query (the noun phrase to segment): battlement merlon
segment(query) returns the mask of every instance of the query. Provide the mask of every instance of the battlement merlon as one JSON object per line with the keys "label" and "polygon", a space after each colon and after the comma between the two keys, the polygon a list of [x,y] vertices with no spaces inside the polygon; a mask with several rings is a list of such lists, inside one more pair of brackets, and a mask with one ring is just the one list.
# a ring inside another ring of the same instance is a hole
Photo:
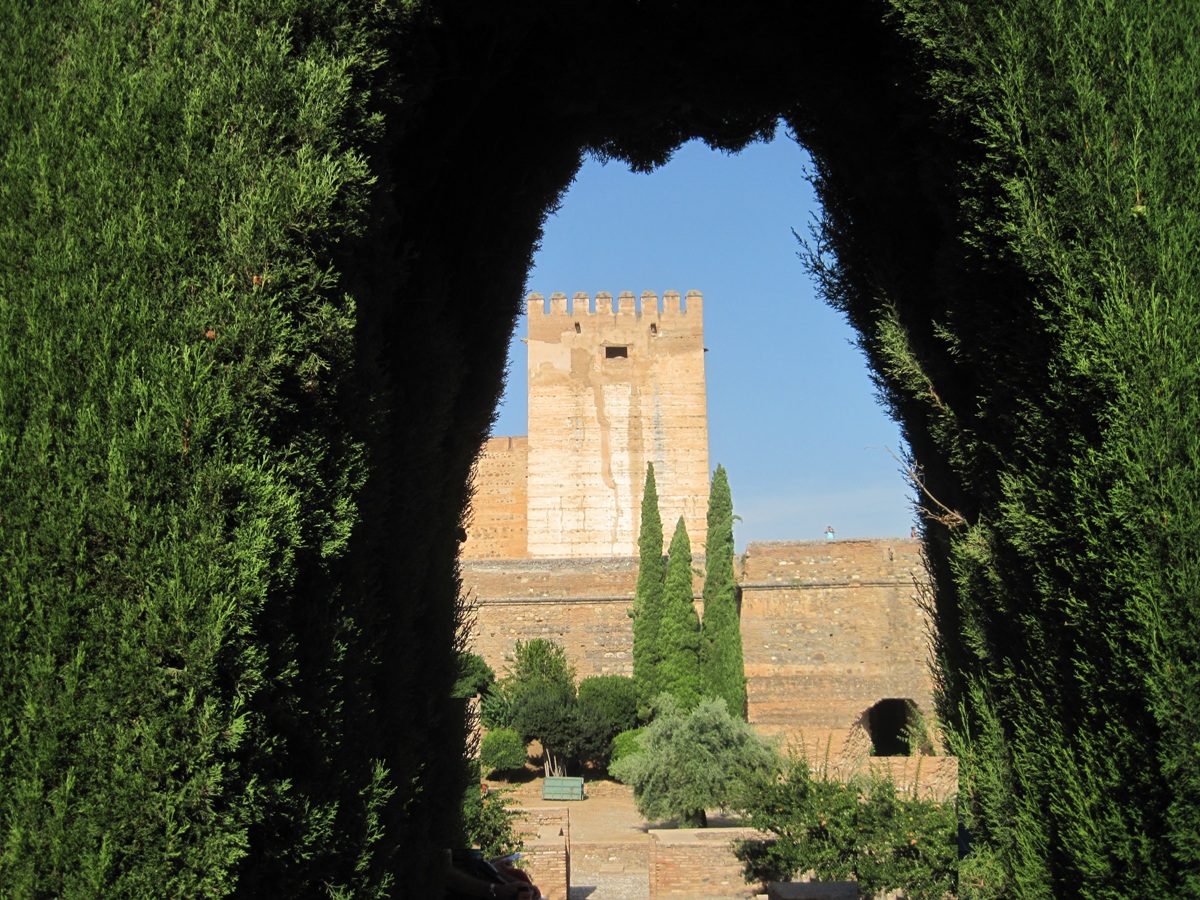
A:
{"label": "battlement merlon", "polygon": [[619,292],[615,305],[613,295],[608,292],[600,292],[595,295],[594,306],[591,296],[585,292],[576,292],[569,303],[566,293],[556,292],[551,295],[547,312],[544,294],[533,292],[526,296],[526,310],[529,318],[558,316],[579,318],[610,315],[629,316],[660,320],[679,316],[686,317],[698,325],[703,316],[703,294],[697,290],[689,290],[683,303],[678,291],[667,291],[663,294],[661,308],[658,295],[650,291],[642,292],[639,299],[630,291]]}

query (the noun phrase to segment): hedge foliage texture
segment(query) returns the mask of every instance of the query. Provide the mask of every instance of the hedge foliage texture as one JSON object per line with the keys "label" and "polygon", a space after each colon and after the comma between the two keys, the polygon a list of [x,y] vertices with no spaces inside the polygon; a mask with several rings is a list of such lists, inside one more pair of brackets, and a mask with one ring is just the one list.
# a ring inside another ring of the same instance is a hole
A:
{"label": "hedge foliage texture", "polygon": [[[959,874],[963,896],[1069,897],[1196,896],[1200,891],[1199,669],[1200,515],[1200,222],[1196,200],[1200,182],[1200,70],[1194,64],[1200,16],[1192,5],[1056,2],[950,4],[901,1],[893,19],[912,40],[926,94],[937,108],[915,164],[895,172],[883,152],[882,177],[906,179],[911,219],[898,202],[863,233],[854,226],[885,194],[864,202],[864,185],[816,137],[828,217],[824,238],[837,261],[825,271],[827,292],[860,329],[884,393],[910,439],[934,578],[942,718],[962,766],[961,809],[975,846]],[[915,236],[867,249],[879,231]]]}
{"label": "hedge foliage texture", "polygon": [[394,853],[407,836],[397,805],[422,765],[388,738],[379,714],[395,672],[382,662],[377,629],[387,622],[367,573],[347,564],[370,445],[355,305],[333,260],[361,235],[374,180],[362,150],[380,139],[380,33],[400,27],[400,12],[333,2],[149,3],[105,2],[6,4],[3,14],[0,216],[0,594],[0,891],[5,897],[383,896],[394,885]]}
{"label": "hedge foliage texture", "polygon": [[974,843],[959,885],[963,896],[1063,897],[1200,896],[1200,366],[1200,102],[1200,9],[1193,4],[1118,0],[859,0],[819,5],[750,1],[734,9],[657,0],[552,3],[173,2],[6,0],[0,15],[0,883],[13,897],[211,895],[370,896],[434,894],[464,785],[462,704],[451,701],[461,604],[455,561],[471,466],[502,384],[505,349],[540,226],[588,150],[649,171],[691,137],[729,151],[772,133],[781,117],[810,154],[826,217],[812,259],[828,298],[847,314],[911,449],[932,576],[942,720],[962,764],[962,812]]}

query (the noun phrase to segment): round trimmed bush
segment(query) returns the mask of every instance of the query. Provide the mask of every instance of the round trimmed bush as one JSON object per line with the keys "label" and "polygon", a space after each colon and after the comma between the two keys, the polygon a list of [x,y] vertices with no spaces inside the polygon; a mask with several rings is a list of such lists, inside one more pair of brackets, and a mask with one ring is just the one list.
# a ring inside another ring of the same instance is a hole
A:
{"label": "round trimmed bush", "polygon": [[480,746],[480,763],[487,771],[505,771],[518,769],[524,766],[527,757],[525,745],[516,731],[510,728],[496,728],[483,736]]}
{"label": "round trimmed bush", "polygon": [[578,687],[578,713],[576,725],[575,750],[581,760],[587,760],[600,767],[608,766],[613,738],[621,732],[636,726],[637,695],[633,680],[624,676],[606,675],[586,677]]}

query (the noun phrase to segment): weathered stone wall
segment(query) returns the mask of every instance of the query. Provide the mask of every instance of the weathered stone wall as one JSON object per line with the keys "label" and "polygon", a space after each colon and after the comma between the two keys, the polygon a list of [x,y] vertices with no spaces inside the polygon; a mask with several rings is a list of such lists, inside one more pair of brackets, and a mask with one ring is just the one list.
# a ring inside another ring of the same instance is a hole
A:
{"label": "weathered stone wall", "polygon": [[[856,764],[870,752],[871,738],[863,727],[863,715],[884,698],[911,699],[927,716],[931,711],[931,681],[927,663],[926,618],[916,604],[914,579],[925,578],[917,541],[894,540],[750,543],[741,565],[742,606],[741,617],[750,721],[763,732],[804,740],[818,759],[828,748],[836,762],[851,756]],[[500,673],[517,640],[544,637],[561,641],[580,678],[596,674],[632,674],[632,626],[630,618],[638,561],[628,558],[464,561],[463,580],[478,602],[470,646]],[[693,588],[699,596],[699,576]]]}
{"label": "weathered stone wall", "polygon": [[528,442],[527,437],[496,437],[488,440],[477,459],[472,476],[474,492],[471,503],[471,518],[467,532],[467,538],[459,553],[463,559],[501,558],[508,559],[525,557],[527,552],[526,512],[527,498]]}
{"label": "weathered stone wall", "polygon": [[482,655],[499,674],[503,671],[505,658],[514,652],[516,641],[542,637],[562,643],[580,678],[602,674],[632,675],[632,631],[630,613],[637,574],[637,559],[630,557],[615,558],[536,560],[464,560],[462,566],[464,587],[477,605],[469,641],[471,650]]}
{"label": "weathered stone wall", "polygon": [[[514,652],[516,641],[540,637],[561,642],[581,679],[590,675],[632,674],[632,611],[639,563],[635,557],[603,557],[532,560],[466,560],[462,561],[463,585],[477,606],[468,644],[500,674],[506,657]],[[693,590],[698,615],[702,613],[701,596],[703,575],[694,575]],[[703,572],[704,556],[693,556],[693,571]]]}
{"label": "weathered stone wall", "polygon": [[928,665],[927,618],[917,604],[915,582],[926,578],[918,541],[896,540],[769,542],[749,544],[739,580],[743,591],[741,620],[748,686],[749,720],[765,732],[781,732],[803,740],[818,757],[829,747],[835,757],[868,754],[871,740],[862,727],[863,716],[878,700],[911,699],[925,716],[932,713],[932,685]]}
{"label": "weathered stone wall", "polygon": [[943,802],[958,793],[958,758],[953,756],[913,756],[909,757],[871,757],[869,767],[877,773],[890,775],[900,794],[911,796],[914,790],[920,798]]}
{"label": "weathered stone wall", "polygon": [[656,294],[642,293],[640,309],[632,292],[620,293],[615,308],[611,294],[598,293],[593,311],[589,294],[575,294],[569,310],[566,294],[552,294],[548,313],[542,294],[530,294],[527,301],[529,393],[528,556],[549,558],[633,555],[637,550],[641,498],[647,463],[654,462],[661,514],[668,540],[675,521],[683,514],[694,548],[701,550],[705,538],[709,472],[701,294],[696,291],[687,293],[685,310],[677,292],[666,292],[662,311]]}

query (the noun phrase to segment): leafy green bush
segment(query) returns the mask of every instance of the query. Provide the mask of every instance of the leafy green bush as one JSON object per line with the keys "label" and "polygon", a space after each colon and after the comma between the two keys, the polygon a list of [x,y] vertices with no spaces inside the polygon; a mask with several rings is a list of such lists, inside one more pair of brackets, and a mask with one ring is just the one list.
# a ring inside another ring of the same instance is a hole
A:
{"label": "leafy green bush", "polygon": [[953,805],[912,796],[901,796],[890,778],[874,777],[869,780],[866,794],[855,809],[860,836],[857,846],[855,874],[860,883],[878,892],[900,891],[911,900],[940,900],[956,888],[958,867],[957,824]]}
{"label": "leafy green bush", "polygon": [[645,726],[624,731],[618,734],[613,738],[609,755],[609,772],[616,780],[621,780],[613,770],[620,761],[638,752],[641,748],[641,739],[645,731]]}
{"label": "leafy green bush", "polygon": [[706,809],[735,806],[746,780],[753,775],[765,775],[777,767],[777,754],[743,721],[731,715],[724,699],[706,698],[691,712],[685,714],[670,695],[662,695],[657,702],[658,715],[641,736],[639,750],[611,764],[610,769],[617,778],[633,787],[638,810],[648,819],[658,821],[678,816],[683,827],[703,827],[707,824]]}
{"label": "leafy green bush", "polygon": [[485,857],[493,857],[519,851],[523,848],[523,841],[516,826],[523,814],[518,807],[506,805],[505,800],[511,790],[491,788],[484,795],[478,784],[472,784],[465,793],[462,805],[462,817],[468,846],[480,848]]}
{"label": "leafy green bush", "polygon": [[506,688],[513,692],[545,685],[569,686],[574,690],[575,669],[568,659],[564,649],[557,641],[541,638],[535,638],[525,642],[517,640],[513,656],[506,658],[507,665],[504,681]]}
{"label": "leafy green bush", "polygon": [[627,676],[615,675],[589,676],[582,680],[578,689],[578,695],[581,706],[602,715],[613,722],[624,723],[617,731],[621,731],[632,727],[636,719],[637,695],[633,680]]}
{"label": "leafy green bush", "polygon": [[572,752],[576,735],[577,705],[574,669],[561,645],[552,640],[536,638],[527,642],[517,641],[513,656],[509,657],[505,677],[497,687],[504,700],[483,703],[485,716],[494,722],[506,715],[511,726],[526,743],[536,740],[543,746],[546,775],[561,775]]}
{"label": "leafy green bush", "polygon": [[574,748],[577,757],[603,767],[608,765],[613,739],[620,733],[635,726],[637,714],[637,690],[632,678],[616,675],[586,677],[578,687],[578,708]]}
{"label": "leafy green bush", "polygon": [[577,730],[577,702],[573,687],[555,685],[536,689],[525,689],[514,695],[512,704],[513,727],[526,742],[537,740],[543,747],[545,774],[550,775],[565,775],[567,761],[571,757]]}
{"label": "leafy green bush", "polygon": [[518,733],[510,728],[499,728],[485,733],[480,745],[480,764],[487,771],[505,771],[518,769],[524,766],[527,758],[525,744]]}
{"label": "leafy green bush", "polygon": [[487,693],[495,682],[495,672],[480,655],[470,652],[462,652],[458,658],[459,669],[457,679],[453,688],[452,697],[464,699]]}
{"label": "leafy green bush", "polygon": [[487,692],[482,695],[480,706],[480,716],[482,724],[488,729],[509,728],[513,726],[513,712],[511,700],[506,692],[502,683],[497,683]]}
{"label": "leafy green bush", "polygon": [[951,805],[899,795],[892,779],[871,774],[845,783],[829,777],[827,771],[813,772],[805,758],[794,755],[788,758],[782,777],[754,778],[742,800],[747,824],[774,836],[768,841],[740,841],[735,849],[748,881],[792,881],[798,873],[813,871],[819,879],[856,880],[863,897],[899,890],[913,900],[939,900],[955,889],[957,872],[956,819]]}

